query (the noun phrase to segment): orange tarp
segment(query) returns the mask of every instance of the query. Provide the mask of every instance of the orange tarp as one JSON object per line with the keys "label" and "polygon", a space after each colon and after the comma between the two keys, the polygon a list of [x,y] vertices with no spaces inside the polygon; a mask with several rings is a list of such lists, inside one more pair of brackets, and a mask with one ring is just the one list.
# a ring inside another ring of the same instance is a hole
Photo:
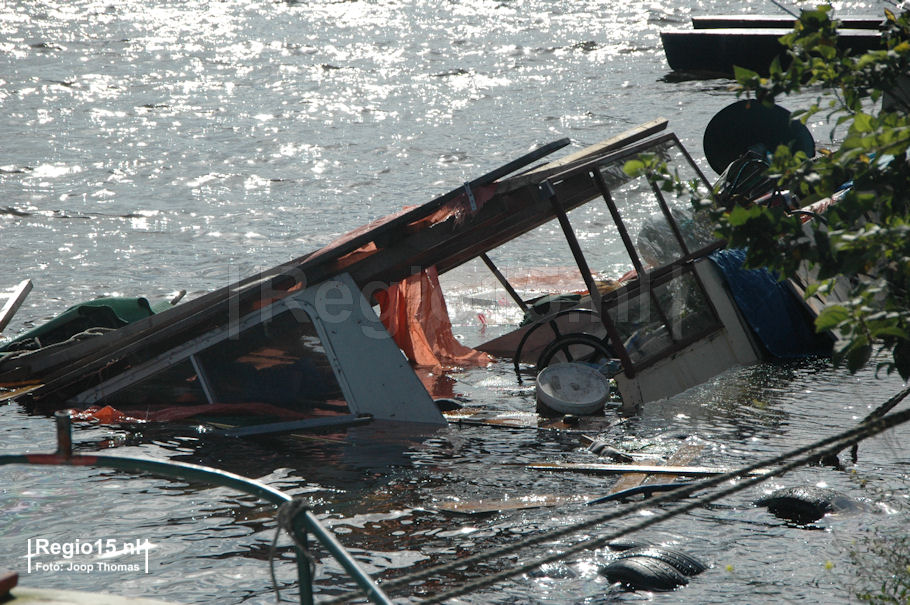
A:
{"label": "orange tarp", "polygon": [[493,360],[488,354],[467,347],[458,342],[452,333],[449,317],[435,267],[431,267],[402,281],[375,295],[381,310],[380,318],[389,333],[408,358],[418,366],[440,367],[446,365],[485,365]]}

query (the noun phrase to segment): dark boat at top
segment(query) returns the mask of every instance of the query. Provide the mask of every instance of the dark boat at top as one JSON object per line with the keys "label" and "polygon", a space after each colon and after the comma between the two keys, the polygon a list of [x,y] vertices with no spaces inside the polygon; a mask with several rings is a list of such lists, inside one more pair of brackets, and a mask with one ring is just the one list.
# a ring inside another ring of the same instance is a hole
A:
{"label": "dark boat at top", "polygon": [[[779,58],[783,67],[788,65],[788,57],[778,38],[791,32],[796,21],[793,17],[784,17],[761,15],[717,15],[692,18],[693,29],[662,30],[660,34],[668,64],[676,72],[696,73],[717,76],[733,76],[734,65],[751,70],[766,76],[773,59]],[[842,49],[857,52],[864,52],[879,48],[881,37],[879,32],[883,19],[871,17],[840,18],[841,27],[838,31],[838,43]]]}

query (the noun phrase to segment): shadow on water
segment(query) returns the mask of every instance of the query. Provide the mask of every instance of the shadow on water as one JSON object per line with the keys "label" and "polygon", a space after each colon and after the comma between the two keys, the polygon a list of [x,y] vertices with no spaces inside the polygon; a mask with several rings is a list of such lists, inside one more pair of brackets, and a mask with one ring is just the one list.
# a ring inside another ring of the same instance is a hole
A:
{"label": "shadow on water", "polygon": [[[118,444],[112,453],[157,457],[213,466],[258,479],[304,499],[370,572],[386,578],[516,542],[521,537],[582,521],[610,509],[570,503],[548,508],[494,512],[467,518],[439,511],[441,502],[518,498],[531,495],[598,496],[609,492],[613,477],[534,472],[524,466],[535,461],[595,462],[600,459],[586,449],[578,434],[545,430],[454,425],[426,435],[391,430],[365,439],[364,428],[348,429],[347,434],[253,439],[214,438],[199,427],[149,424],[130,428],[81,424],[76,431],[77,452],[98,451]],[[266,571],[275,529],[274,507],[223,489],[102,470],[79,469],[81,487],[59,483],[60,472],[45,468],[35,475],[16,474],[19,493],[0,495],[0,508],[16,512],[15,532],[75,537],[73,526],[55,518],[76,497],[89,516],[105,515],[111,532],[148,534],[160,546],[155,555],[161,566],[155,578],[169,587],[161,595],[199,603],[220,592],[215,578],[241,573],[248,579],[230,590],[234,602],[265,602],[273,598]],[[696,464],[739,466],[840,430],[889,391],[885,386],[863,387],[859,379],[832,369],[829,362],[811,360],[737,368],[673,399],[647,405],[640,415],[619,423],[599,436],[635,455],[664,460],[684,443],[704,446]],[[808,526],[788,523],[753,505],[754,500],[773,488],[824,483],[858,500],[871,497],[849,474],[822,467],[804,467],[760,490],[750,490],[630,538],[674,545],[715,565],[671,595],[674,602],[719,602],[759,594],[780,594],[780,576],[788,576],[787,590],[795,598],[813,598],[840,588],[832,578],[813,571],[826,560],[844,561],[841,542],[861,533],[873,514],[879,526],[895,519],[875,502],[855,513],[829,516]],[[611,587],[597,571],[615,557],[608,549],[597,549],[546,566],[525,577],[503,583],[464,599],[470,603],[526,602],[529,588],[539,594],[539,602],[579,603],[589,600],[640,600],[644,595]],[[575,541],[565,537],[553,543],[417,583],[410,590],[411,595],[428,594],[500,571]],[[532,405],[532,401],[516,401],[507,367],[500,376],[455,377],[455,395],[470,396],[471,404],[504,411]],[[350,587],[346,574],[317,548],[319,594],[332,596]],[[883,485],[904,467],[893,469],[880,457],[881,445],[864,446],[859,469],[873,472],[872,484]],[[281,587],[293,585],[292,550],[282,540],[275,554]],[[50,421],[17,415],[42,433]],[[186,569],[196,569],[197,583],[189,587],[182,577]],[[631,519],[593,530],[592,535],[626,526]],[[869,399],[861,410],[850,406],[863,395]],[[479,382],[496,387],[483,399]],[[91,589],[87,578],[74,583]]]}

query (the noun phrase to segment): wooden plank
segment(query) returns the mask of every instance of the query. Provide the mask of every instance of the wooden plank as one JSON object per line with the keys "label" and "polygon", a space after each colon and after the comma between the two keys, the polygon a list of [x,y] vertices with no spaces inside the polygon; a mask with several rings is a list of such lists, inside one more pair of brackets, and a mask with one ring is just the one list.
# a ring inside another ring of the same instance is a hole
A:
{"label": "wooden plank", "polygon": [[[580,472],[600,474],[635,473],[658,474],[664,475],[705,476],[724,474],[734,471],[734,469],[719,467],[669,465],[625,464],[583,463],[539,463],[526,466],[531,470],[540,470],[570,472]],[[756,476],[767,474],[768,471],[752,471],[747,475]]]}
{"label": "wooden plank", "polygon": [[594,496],[576,494],[567,496],[550,494],[536,494],[512,498],[494,499],[482,499],[471,501],[447,501],[434,503],[432,508],[441,512],[469,515],[474,515],[513,511],[580,503],[590,501]]}
{"label": "wooden plank", "polygon": [[[674,477],[670,475],[657,476],[642,472],[623,474],[611,488],[611,494],[631,489],[646,484],[653,484],[658,481],[665,483],[672,481]],[[685,444],[676,450],[667,461],[666,465],[679,466],[689,465],[696,458],[703,448],[701,445],[695,445]],[[660,461],[642,461],[643,464],[652,464],[659,465]]]}
{"label": "wooden plank", "polygon": [[473,426],[483,426],[495,428],[544,430],[557,430],[569,433],[601,432],[626,421],[624,418],[620,419],[597,415],[587,416],[570,416],[567,421],[566,416],[545,417],[532,412],[505,412],[501,413],[481,412],[476,409],[467,408],[443,414],[450,425]]}
{"label": "wooden plank", "polygon": [[[642,472],[631,472],[622,475],[613,485],[610,490],[610,494],[628,490],[639,486],[649,477],[648,473]],[[660,460],[643,460],[642,464],[659,465]]]}
{"label": "wooden plank", "polygon": [[545,179],[570,169],[594,158],[625,147],[666,129],[669,120],[662,118],[658,118],[625,131],[613,137],[580,150],[557,160],[502,181],[497,189],[497,193],[505,193]]}
{"label": "wooden plank", "polygon": [[14,389],[10,391],[0,392],[0,403],[11,400],[17,397],[37,389],[43,385],[39,384],[34,384]]}
{"label": "wooden plank", "polygon": [[[700,454],[704,446],[696,444],[684,444],[673,453],[668,459],[666,463],[667,466],[687,466]],[[649,476],[644,482],[644,484],[653,484],[658,482],[665,483],[673,478],[667,475],[659,476],[654,476]]]}
{"label": "wooden plank", "polygon": [[23,303],[25,299],[34,286],[29,278],[20,282],[12,291],[8,296],[7,302],[0,311],[0,332],[1,334]]}

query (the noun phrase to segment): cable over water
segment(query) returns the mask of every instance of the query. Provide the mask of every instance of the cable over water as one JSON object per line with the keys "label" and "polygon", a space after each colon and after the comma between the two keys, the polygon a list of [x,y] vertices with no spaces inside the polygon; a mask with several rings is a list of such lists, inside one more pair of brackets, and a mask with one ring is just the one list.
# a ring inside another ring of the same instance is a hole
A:
{"label": "cable over water", "polygon": [[[681,500],[701,491],[778,464],[783,465],[764,474],[747,479],[723,490],[698,498],[680,508],[651,517],[632,526],[597,538],[584,540],[557,553],[536,559],[528,563],[487,576],[426,599],[424,603],[437,603],[493,585],[500,581],[532,570],[542,565],[563,559],[582,551],[599,547],[624,536],[657,524],[776,477],[805,464],[834,455],[844,449],[910,420],[910,409],[882,417],[874,417],[874,414],[851,429],[721,475],[702,480],[644,502],[630,505],[576,524],[538,534],[511,544],[405,575],[382,583],[383,590],[388,591],[434,575],[451,572],[469,565],[500,558],[541,543],[551,541],[616,520],[641,511]],[[345,602],[350,596],[343,596],[321,601],[323,605]]]}

